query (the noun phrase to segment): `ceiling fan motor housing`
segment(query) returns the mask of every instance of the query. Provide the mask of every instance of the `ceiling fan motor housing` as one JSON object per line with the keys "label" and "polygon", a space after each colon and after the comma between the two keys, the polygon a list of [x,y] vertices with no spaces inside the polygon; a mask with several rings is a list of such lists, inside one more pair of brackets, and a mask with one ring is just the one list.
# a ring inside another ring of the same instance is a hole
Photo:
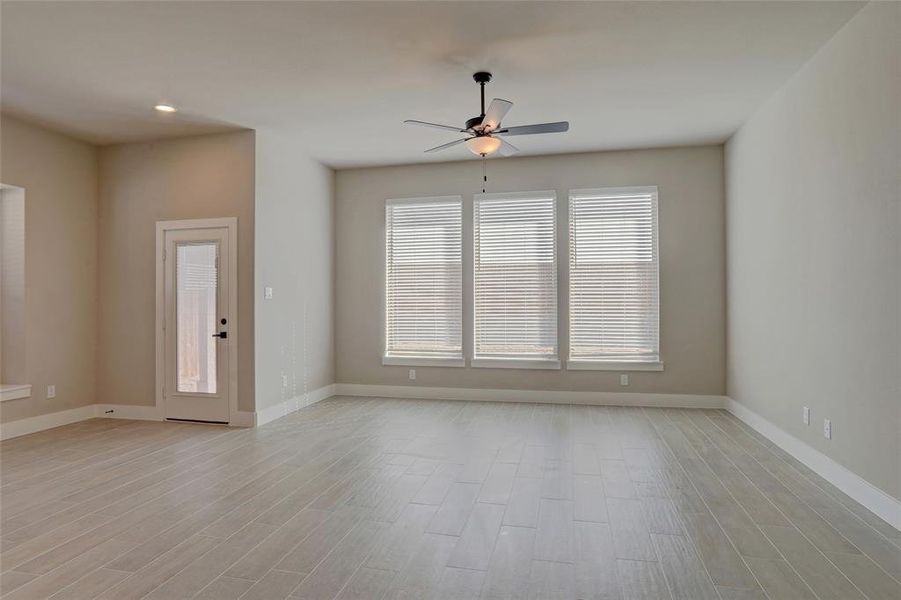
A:
{"label": "ceiling fan motor housing", "polygon": [[471,118],[466,121],[466,129],[473,129],[481,124],[483,120],[484,116],[478,116]]}

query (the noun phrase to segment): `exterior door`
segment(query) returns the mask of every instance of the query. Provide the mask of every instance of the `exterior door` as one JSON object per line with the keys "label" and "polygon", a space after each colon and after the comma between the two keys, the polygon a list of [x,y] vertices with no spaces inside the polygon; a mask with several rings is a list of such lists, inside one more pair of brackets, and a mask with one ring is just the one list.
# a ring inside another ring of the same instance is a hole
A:
{"label": "exterior door", "polygon": [[163,317],[164,375],[162,395],[164,417],[168,419],[228,423],[230,419],[229,384],[229,353],[235,351],[230,336],[230,286],[237,282],[229,281],[229,234],[227,226],[205,228],[164,230],[163,237],[164,313]]}

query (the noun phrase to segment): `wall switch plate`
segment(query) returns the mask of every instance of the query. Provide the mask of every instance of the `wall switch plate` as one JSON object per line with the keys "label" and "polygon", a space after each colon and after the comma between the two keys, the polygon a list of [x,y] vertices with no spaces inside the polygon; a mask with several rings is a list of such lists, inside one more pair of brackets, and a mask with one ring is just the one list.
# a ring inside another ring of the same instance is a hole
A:
{"label": "wall switch plate", "polygon": [[823,432],[825,439],[831,439],[832,435],[831,420],[828,419],[824,419]]}
{"label": "wall switch plate", "polygon": [[55,398],[56,396],[56,392],[55,385],[48,385],[47,388],[47,392],[46,396],[48,399]]}
{"label": "wall switch plate", "polygon": [[273,289],[274,288],[266,286],[268,287],[264,287],[264,299],[269,300],[273,299]]}
{"label": "wall switch plate", "polygon": [[803,422],[806,426],[810,424],[810,411],[809,407],[804,406],[806,407],[803,407]]}
{"label": "wall switch plate", "polygon": [[409,379],[412,380],[416,380],[416,370],[414,369],[409,369]]}
{"label": "wall switch plate", "polygon": [[629,384],[629,375],[627,374],[621,374],[620,377],[620,385],[623,386],[628,386]]}

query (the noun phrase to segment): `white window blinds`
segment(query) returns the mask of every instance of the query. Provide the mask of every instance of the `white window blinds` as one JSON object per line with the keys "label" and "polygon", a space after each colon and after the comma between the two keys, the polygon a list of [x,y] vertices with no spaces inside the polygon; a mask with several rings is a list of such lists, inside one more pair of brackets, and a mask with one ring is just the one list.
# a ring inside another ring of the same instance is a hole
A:
{"label": "white window blinds", "polygon": [[462,364],[462,198],[450,197],[392,200],[386,201],[386,293],[385,356],[383,361],[387,364]]}
{"label": "white window blinds", "polygon": [[533,366],[559,367],[557,352],[557,321],[555,220],[555,192],[536,192],[530,193],[476,195],[474,205],[474,366],[500,366],[511,361],[531,361]]}
{"label": "white window blinds", "polygon": [[591,362],[659,363],[658,254],[657,231],[657,189],[652,187],[571,190],[569,203],[570,251],[569,297],[570,327],[570,360],[575,362],[571,368],[578,368],[578,361]]}

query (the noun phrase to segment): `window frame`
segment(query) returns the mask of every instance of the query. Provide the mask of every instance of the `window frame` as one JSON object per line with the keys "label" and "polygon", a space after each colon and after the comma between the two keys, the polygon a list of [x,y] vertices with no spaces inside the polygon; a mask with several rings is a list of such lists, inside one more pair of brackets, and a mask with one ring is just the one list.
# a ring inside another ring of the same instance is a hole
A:
{"label": "window frame", "polygon": [[[560,338],[559,323],[560,307],[559,296],[560,278],[558,238],[558,196],[556,190],[536,190],[532,191],[476,193],[473,196],[471,227],[472,243],[472,267],[471,290],[472,309],[470,355],[470,366],[475,368],[561,370],[563,363],[560,357]],[[553,207],[554,295],[554,357],[543,358],[488,356],[478,356],[476,352],[477,336],[476,332],[477,320],[477,304],[476,267],[478,240],[476,233],[477,204],[481,199],[534,200],[550,199]]]}
{"label": "window frame", "polygon": [[[664,363],[661,350],[661,326],[660,309],[661,303],[660,274],[661,266],[659,248],[660,229],[659,224],[659,190],[657,186],[623,186],[574,189],[569,189],[567,204],[567,271],[568,277],[566,298],[568,343],[566,365],[566,370],[609,371],[630,371],[659,372],[664,370]],[[653,212],[653,255],[656,266],[655,275],[657,320],[656,337],[656,360],[626,361],[617,358],[611,359],[572,358],[573,306],[572,247],[574,240],[572,235],[573,225],[573,215],[572,204],[575,196],[602,195],[650,194],[652,198]]]}
{"label": "window frame", "polygon": [[[381,304],[381,345],[382,351],[381,362],[383,366],[466,367],[464,336],[465,324],[463,320],[465,310],[463,305],[464,295],[464,242],[465,238],[464,225],[464,204],[462,195],[444,195],[385,199],[383,213],[382,244],[383,260]],[[459,356],[447,357],[409,354],[390,354],[388,347],[388,297],[389,293],[388,282],[388,225],[387,218],[389,206],[394,205],[426,204],[432,202],[458,202],[460,211],[460,312],[459,317],[460,329],[459,333],[461,342]]]}

